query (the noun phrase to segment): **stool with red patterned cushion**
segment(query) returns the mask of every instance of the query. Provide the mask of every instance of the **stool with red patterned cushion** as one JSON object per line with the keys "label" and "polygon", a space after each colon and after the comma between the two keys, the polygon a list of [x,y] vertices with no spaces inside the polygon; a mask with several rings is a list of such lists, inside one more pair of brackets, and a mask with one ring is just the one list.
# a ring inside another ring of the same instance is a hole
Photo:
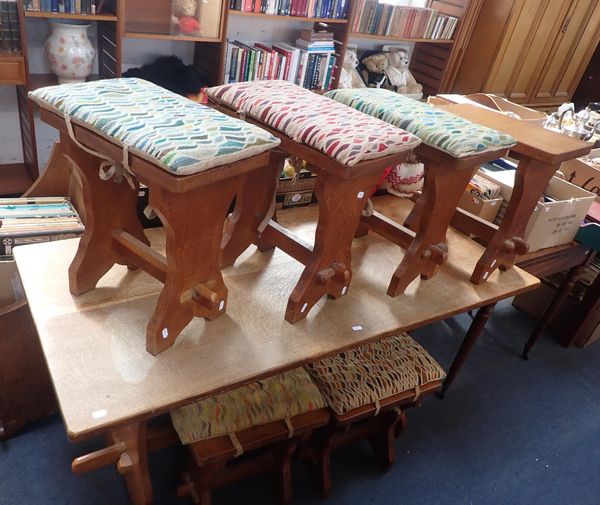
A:
{"label": "stool with red patterned cushion", "polygon": [[324,359],[305,367],[320,390],[332,413],[332,419],[328,426],[315,433],[312,445],[315,459],[319,468],[323,498],[329,494],[332,486],[330,472],[330,453],[334,449],[360,439],[368,439],[385,472],[389,470],[395,461],[395,438],[406,426],[407,421],[403,409],[417,405],[421,397],[439,390],[446,373],[426,351],[405,332]]}
{"label": "stool with red patterned cushion", "polygon": [[[262,251],[277,246],[306,266],[289,299],[285,316],[286,320],[293,323],[305,317],[317,301],[326,294],[336,299],[347,292],[351,279],[351,244],[369,196],[387,168],[403,161],[420,141],[410,133],[332,100],[285,81],[253,81],[209,88],[207,93],[218,110],[234,115],[238,113],[249,121],[262,127],[281,140],[280,164],[271,167],[270,173],[265,172],[259,177],[253,176],[244,186],[248,191],[237,195],[236,207],[228,222],[222,264],[231,264],[251,243],[256,243]],[[317,174],[315,190],[319,204],[319,218],[313,247],[303,245],[273,219],[275,186],[285,158],[288,154],[307,161],[311,171]]]}

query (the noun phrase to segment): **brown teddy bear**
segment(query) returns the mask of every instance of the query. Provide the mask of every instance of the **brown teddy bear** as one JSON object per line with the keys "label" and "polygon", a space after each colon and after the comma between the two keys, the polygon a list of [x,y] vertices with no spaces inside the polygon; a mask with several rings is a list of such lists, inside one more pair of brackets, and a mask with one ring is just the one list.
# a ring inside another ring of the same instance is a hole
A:
{"label": "brown teddy bear", "polygon": [[389,66],[389,61],[387,57],[384,53],[377,53],[368,56],[362,59],[361,62],[364,67],[361,72],[364,81],[368,87],[374,87],[378,88],[382,87],[386,87],[387,79],[386,71]]}

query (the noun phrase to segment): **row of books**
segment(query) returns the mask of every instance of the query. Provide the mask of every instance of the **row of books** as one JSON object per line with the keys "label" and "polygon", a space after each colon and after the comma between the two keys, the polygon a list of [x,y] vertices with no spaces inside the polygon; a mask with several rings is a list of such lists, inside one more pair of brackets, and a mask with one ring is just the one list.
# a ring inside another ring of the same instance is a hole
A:
{"label": "row of books", "polygon": [[259,80],[281,79],[289,81],[309,89],[316,89],[327,90],[331,88],[333,71],[336,65],[337,59],[333,51],[318,50],[313,48],[303,49],[284,43],[267,44],[263,43],[243,43],[239,41],[228,41],[226,60],[225,82],[229,83]]}
{"label": "row of books", "polygon": [[434,9],[424,8],[402,7],[379,3],[378,0],[360,0],[356,11],[362,13],[355,17],[352,27],[352,31],[367,34],[405,38],[438,39],[451,39],[458,22],[457,18],[441,14]]}
{"label": "row of books", "polygon": [[230,0],[229,6],[230,10],[235,10],[245,12],[251,12],[275,15],[281,15],[305,17],[311,17],[337,19],[347,19],[350,0]]}
{"label": "row of books", "polygon": [[16,0],[0,0],[0,51],[7,52],[21,52],[20,29],[17,6]]}
{"label": "row of books", "polygon": [[0,199],[0,259],[4,260],[12,258],[12,249],[17,245],[77,236],[83,232],[84,227],[76,211],[71,204],[69,200],[61,197],[54,198],[50,197],[42,198],[24,198]]}
{"label": "row of books", "polygon": [[75,14],[93,15],[97,13],[96,2],[95,0],[24,0],[25,10],[28,11]]}

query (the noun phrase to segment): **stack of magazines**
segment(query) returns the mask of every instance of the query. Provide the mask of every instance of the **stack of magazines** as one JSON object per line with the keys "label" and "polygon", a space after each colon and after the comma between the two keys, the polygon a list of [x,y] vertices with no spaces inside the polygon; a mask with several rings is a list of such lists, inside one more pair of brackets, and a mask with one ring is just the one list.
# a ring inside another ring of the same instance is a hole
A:
{"label": "stack of magazines", "polygon": [[12,259],[12,249],[19,245],[75,237],[83,232],[84,226],[78,214],[68,199],[58,197],[56,198],[20,198],[0,199],[0,260],[7,260]]}

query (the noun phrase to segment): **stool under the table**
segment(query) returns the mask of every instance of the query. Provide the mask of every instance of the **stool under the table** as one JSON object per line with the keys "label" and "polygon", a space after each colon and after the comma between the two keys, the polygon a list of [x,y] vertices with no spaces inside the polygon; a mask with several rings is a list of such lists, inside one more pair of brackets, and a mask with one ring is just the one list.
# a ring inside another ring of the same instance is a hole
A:
{"label": "stool under the table", "polygon": [[[103,160],[81,148],[79,144],[110,159],[120,160],[123,156],[122,147],[91,130],[77,124],[72,124],[73,132],[77,143],[70,139],[65,149],[65,156],[82,180],[86,220],[86,227],[76,255],[69,269],[70,292],[77,296],[94,289],[101,277],[115,264],[122,264],[132,268],[141,268],[164,284],[155,309],[147,327],[146,349],[153,354],[157,354],[172,346],[177,336],[194,317],[214,319],[225,313],[227,300],[227,289],[223,281],[220,268],[223,225],[228,209],[246,174],[260,177],[271,159],[268,152],[196,174],[184,176],[173,175],[138,155],[130,153],[128,162],[132,175],[124,174],[129,181],[102,180],[99,176],[99,168]],[[140,181],[150,188],[150,205],[159,216],[166,230],[166,257],[151,249],[136,214],[139,185]],[[42,108],[42,119],[62,132],[67,129],[64,117]]]}

